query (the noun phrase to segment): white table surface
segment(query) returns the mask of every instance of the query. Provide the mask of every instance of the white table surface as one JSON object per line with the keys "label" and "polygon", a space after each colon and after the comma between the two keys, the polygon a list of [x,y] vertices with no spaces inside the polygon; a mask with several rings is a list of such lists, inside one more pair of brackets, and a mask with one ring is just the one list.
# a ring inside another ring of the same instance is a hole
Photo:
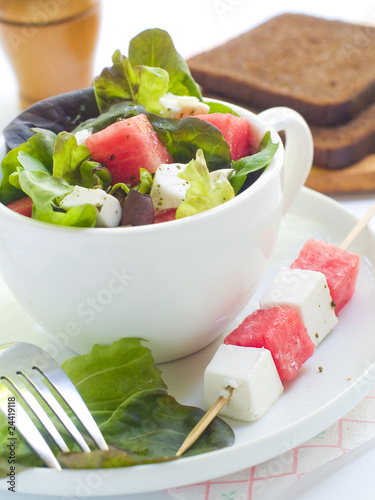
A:
{"label": "white table surface", "polygon": [[[247,30],[266,19],[282,12],[298,12],[362,23],[373,23],[375,19],[375,8],[373,2],[362,0],[354,2],[341,2],[338,9],[337,3],[319,0],[304,2],[289,0],[278,2],[271,0],[264,2],[252,2],[248,0],[191,0],[182,7],[174,0],[162,0],[157,2],[149,0],[138,0],[134,2],[127,2],[119,0],[103,0],[102,23],[95,63],[95,73],[99,72],[103,67],[111,64],[111,54],[118,48],[127,55],[128,41],[144,29],[155,27],[166,29],[170,33],[178,51],[186,58],[217,45]],[[355,498],[369,500],[374,498],[374,476],[375,450],[371,441],[358,450],[351,452],[342,459],[331,463],[306,475],[287,492],[280,496],[280,500],[304,500],[340,498],[340,500],[351,500]],[[14,74],[0,45],[0,131],[19,111],[17,84]],[[333,197],[358,217],[362,216],[373,202],[375,195],[375,191],[366,193],[338,195]],[[164,492],[156,492],[151,494],[124,496],[120,498],[136,500],[171,500],[171,496]],[[3,492],[1,499],[16,498],[20,500],[38,500],[34,496],[17,494],[13,495]],[[369,223],[375,230],[375,219]]]}

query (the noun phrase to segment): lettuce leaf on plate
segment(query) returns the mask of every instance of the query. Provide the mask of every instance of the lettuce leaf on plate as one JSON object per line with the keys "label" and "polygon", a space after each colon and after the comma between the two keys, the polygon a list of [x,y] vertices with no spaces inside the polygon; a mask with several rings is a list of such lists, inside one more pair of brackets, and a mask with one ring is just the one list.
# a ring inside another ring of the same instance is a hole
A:
{"label": "lettuce leaf on plate", "polygon": [[[155,365],[151,352],[137,339],[127,338],[116,342],[109,346],[95,345],[87,355],[74,357],[64,362],[62,366],[79,391],[100,428],[110,448],[108,452],[96,451],[91,454],[85,454],[78,451],[58,456],[64,467],[75,468],[122,467],[150,463],[158,463],[175,459],[175,454],[189,432],[204,414],[203,410],[181,405],[168,393],[160,371]],[[221,418],[216,418],[205,432],[184,456],[207,452],[233,444],[234,432]],[[29,467],[42,466],[40,459],[31,451],[20,435],[18,440],[17,467]],[[3,447],[0,451],[0,477],[5,477],[9,469],[7,462],[7,451]],[[7,436],[7,425],[5,417],[0,413],[0,438]],[[68,443],[70,437],[64,436]]]}

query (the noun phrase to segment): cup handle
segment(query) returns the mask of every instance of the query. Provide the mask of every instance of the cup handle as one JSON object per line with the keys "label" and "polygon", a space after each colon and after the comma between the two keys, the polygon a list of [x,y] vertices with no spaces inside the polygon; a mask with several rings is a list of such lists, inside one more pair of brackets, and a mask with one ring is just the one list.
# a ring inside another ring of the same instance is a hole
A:
{"label": "cup handle", "polygon": [[297,112],[292,109],[285,107],[275,107],[266,110],[258,114],[259,117],[278,132],[285,131],[285,148],[284,171],[284,204],[283,213],[286,212],[296,197],[301,188],[306,181],[312,165],[314,151],[312,134],[309,127],[303,117]]}

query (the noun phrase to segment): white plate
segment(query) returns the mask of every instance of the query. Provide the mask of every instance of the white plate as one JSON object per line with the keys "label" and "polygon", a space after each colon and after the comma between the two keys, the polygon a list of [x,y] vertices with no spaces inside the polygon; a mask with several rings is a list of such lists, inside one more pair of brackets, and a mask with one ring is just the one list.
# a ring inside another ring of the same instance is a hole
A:
{"label": "white plate", "polygon": [[[356,292],[349,304],[340,312],[339,323],[304,366],[295,380],[285,384],[285,392],[268,413],[257,422],[250,424],[227,420],[234,429],[236,438],[233,446],[217,451],[164,464],[139,466],[126,469],[57,472],[49,469],[32,469],[17,475],[17,492],[79,497],[143,493],[195,483],[226,475],[272,458],[306,441],[327,428],[355,406],[375,384],[375,337],[374,333],[375,315],[375,234],[367,228],[352,246],[351,251],[362,255]],[[331,199],[304,188],[293,206],[285,217],[272,263],[256,295],[237,322],[249,312],[257,308],[259,299],[277,269],[291,264],[308,238],[314,237],[339,245],[356,222],[356,218]],[[204,370],[219,345],[220,341],[187,358],[161,366],[169,391],[179,402],[203,407],[203,389],[202,382]],[[60,361],[69,355],[62,345],[53,347],[49,336],[26,315],[10,294],[5,285],[0,282],[0,343],[19,340],[33,342],[54,352]],[[6,482],[1,480],[0,489],[6,489]]]}

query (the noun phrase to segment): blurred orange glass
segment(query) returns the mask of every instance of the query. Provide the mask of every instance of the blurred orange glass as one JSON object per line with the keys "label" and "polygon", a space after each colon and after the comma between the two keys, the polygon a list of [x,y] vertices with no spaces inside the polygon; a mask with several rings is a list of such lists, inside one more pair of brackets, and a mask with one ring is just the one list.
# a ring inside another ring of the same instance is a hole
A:
{"label": "blurred orange glass", "polygon": [[4,49],[14,70],[18,82],[21,104],[24,108],[37,101],[57,94],[90,86],[93,78],[93,64],[100,23],[100,0],[0,0],[0,42]]}

